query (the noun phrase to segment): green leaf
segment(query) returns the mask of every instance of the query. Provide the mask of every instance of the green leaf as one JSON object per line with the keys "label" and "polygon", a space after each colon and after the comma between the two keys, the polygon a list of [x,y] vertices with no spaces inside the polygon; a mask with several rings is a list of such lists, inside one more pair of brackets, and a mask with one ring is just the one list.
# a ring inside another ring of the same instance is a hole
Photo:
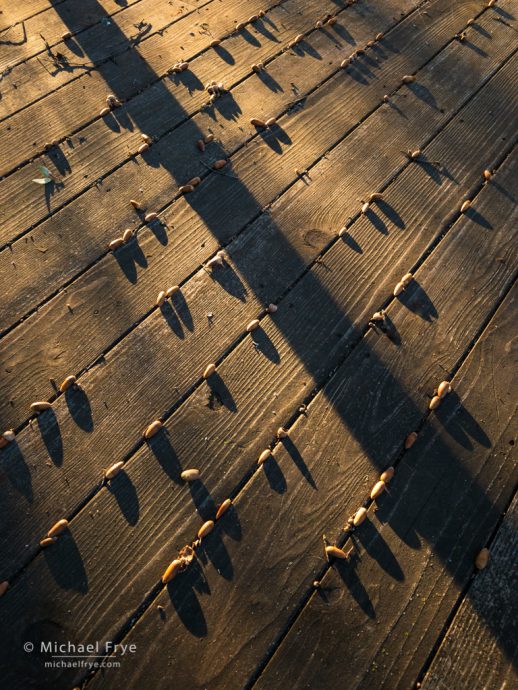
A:
{"label": "green leaf", "polygon": [[42,174],[46,177],[50,179],[52,179],[52,174],[49,169],[44,166],[39,166],[39,169]]}
{"label": "green leaf", "polygon": [[35,183],[43,185],[44,185],[49,183],[53,181],[49,178],[45,177],[46,178],[41,178],[33,179],[32,181]]}

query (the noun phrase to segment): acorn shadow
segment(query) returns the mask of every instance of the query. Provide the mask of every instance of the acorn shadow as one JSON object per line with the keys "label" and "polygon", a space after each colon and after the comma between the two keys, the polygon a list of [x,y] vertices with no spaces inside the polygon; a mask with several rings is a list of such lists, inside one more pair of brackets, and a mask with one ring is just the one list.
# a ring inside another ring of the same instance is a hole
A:
{"label": "acorn shadow", "polygon": [[171,304],[167,299],[160,307],[160,310],[166,322],[169,327],[180,339],[184,339],[185,336],[181,322]]}
{"label": "acorn shadow", "polygon": [[274,457],[270,456],[263,464],[262,467],[266,478],[269,484],[271,489],[277,493],[281,494],[287,492],[287,485],[285,477],[278,463]]}
{"label": "acorn shadow", "polygon": [[199,479],[188,483],[188,487],[194,504],[198,513],[204,521],[213,520],[216,512],[216,506],[214,500],[201,479]]}
{"label": "acorn shadow", "polygon": [[137,265],[144,269],[148,267],[148,261],[139,244],[137,237],[134,236],[125,244],[114,252],[113,255],[125,277],[133,284],[136,284],[138,280],[138,272]]}
{"label": "acorn shadow", "polygon": [[130,525],[137,525],[139,518],[139,502],[137,493],[135,488],[129,477],[124,470],[121,470],[114,478],[107,483],[107,490],[114,496],[123,515]]}
{"label": "acorn shadow", "polygon": [[165,473],[177,484],[184,484],[180,476],[182,469],[176,453],[171,444],[164,428],[161,428],[157,434],[147,441],[149,447],[155,457],[158,461]]}
{"label": "acorn shadow", "polygon": [[226,48],[221,45],[212,47],[218,57],[219,57],[225,62],[230,65],[235,65],[235,60],[231,54]]}
{"label": "acorn shadow", "polygon": [[58,420],[53,409],[48,409],[38,414],[37,421],[38,427],[50,458],[57,466],[61,466],[63,462],[63,444]]}
{"label": "acorn shadow", "polygon": [[373,558],[384,571],[392,578],[400,582],[405,580],[404,574],[398,562],[390,548],[372,521],[368,519],[352,534],[353,543],[356,539],[362,545],[368,555]]}
{"label": "acorn shadow", "polygon": [[199,638],[206,637],[208,633],[207,624],[199,601],[196,592],[210,594],[210,589],[202,570],[197,562],[193,561],[186,572],[180,574],[171,582],[167,586],[167,591],[171,602],[180,620],[186,629],[194,636]]}
{"label": "acorn shadow", "polygon": [[425,321],[430,322],[438,318],[438,312],[429,296],[419,282],[414,278],[404,290],[404,291],[397,296],[398,300],[408,309],[419,316]]}
{"label": "acorn shadow", "polygon": [[94,428],[94,424],[91,407],[88,397],[83,388],[77,385],[75,385],[66,390],[65,395],[65,400],[69,411],[74,421],[83,431],[92,432]]}
{"label": "acorn shadow", "polygon": [[334,568],[356,602],[368,617],[372,620],[376,619],[375,609],[366,589],[363,585],[355,570],[356,557],[352,556],[347,561],[335,559],[332,564]]}
{"label": "acorn shadow", "polygon": [[222,531],[235,541],[240,541],[242,537],[242,530],[241,525],[235,505],[233,503],[221,519],[217,523]]}
{"label": "acorn shadow", "polygon": [[205,565],[210,561],[220,576],[229,581],[233,579],[234,575],[233,566],[228,551],[222,539],[218,523],[213,532],[203,539],[196,551],[197,558]]}
{"label": "acorn shadow", "polygon": [[212,280],[219,284],[227,293],[243,302],[246,302],[247,292],[246,286],[237,273],[229,263],[224,262],[223,266],[214,266],[210,274]]}
{"label": "acorn shadow", "polygon": [[472,207],[469,207],[464,213],[465,216],[478,225],[488,230],[494,230],[493,226],[481,213]]}
{"label": "acorn shadow", "polygon": [[257,352],[263,355],[274,364],[280,364],[281,360],[279,352],[272,341],[263,328],[259,327],[254,330],[251,335],[254,346]]}
{"label": "acorn shadow", "polygon": [[31,504],[33,500],[33,493],[31,473],[25,460],[18,443],[16,439],[10,443],[8,447],[2,450],[0,458],[0,468],[15,489],[25,497]]}
{"label": "acorn shadow", "polygon": [[[473,441],[486,448],[491,448],[491,442],[484,430],[463,404],[455,390],[453,390],[442,402],[440,407],[435,412],[435,418],[443,426],[445,431],[458,443],[468,450],[474,450]],[[451,412],[453,408],[457,408],[452,416]]]}
{"label": "acorn shadow", "polygon": [[60,535],[54,543],[43,549],[43,555],[48,568],[56,584],[62,589],[71,590],[84,594],[88,592],[88,579],[81,555],[71,532],[68,530]]}
{"label": "acorn shadow", "polygon": [[314,480],[311,472],[304,460],[300,452],[292,440],[288,437],[281,439],[281,443],[290,457],[301,473],[305,480],[309,483],[312,488],[316,490],[317,486]]}
{"label": "acorn shadow", "polygon": [[171,306],[175,309],[178,316],[183,324],[190,332],[194,332],[194,325],[192,315],[186,300],[180,289],[170,299]]}
{"label": "acorn shadow", "polygon": [[284,92],[284,90],[281,86],[275,79],[275,78],[265,70],[260,70],[257,74],[258,77],[265,86],[275,93]]}
{"label": "acorn shadow", "polygon": [[207,405],[211,410],[216,410],[222,406],[226,407],[230,412],[235,413],[237,412],[237,405],[229,389],[220,375],[215,371],[206,381],[207,385],[209,389],[209,393]]}

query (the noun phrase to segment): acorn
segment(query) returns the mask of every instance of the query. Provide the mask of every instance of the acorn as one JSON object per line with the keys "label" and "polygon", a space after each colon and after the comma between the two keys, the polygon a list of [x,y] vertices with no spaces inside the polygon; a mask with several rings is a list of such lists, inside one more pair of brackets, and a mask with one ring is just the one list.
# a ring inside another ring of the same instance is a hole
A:
{"label": "acorn", "polygon": [[438,408],[440,404],[441,400],[440,396],[435,395],[437,396],[433,396],[431,400],[430,399],[429,408],[430,410],[434,410]]}
{"label": "acorn", "polygon": [[145,439],[149,439],[155,435],[164,426],[160,420],[154,420],[145,430],[143,434]]}
{"label": "acorn", "polygon": [[203,372],[203,378],[206,379],[210,378],[216,371],[216,364],[212,363],[208,365],[207,366]]}
{"label": "acorn", "polygon": [[192,482],[198,480],[200,476],[200,471],[197,469],[189,469],[182,471],[180,476],[184,481],[188,482]]}
{"label": "acorn", "polygon": [[327,558],[334,558],[343,560],[347,560],[347,554],[343,550],[338,547],[331,545],[325,546],[325,553]]}
{"label": "acorn", "polygon": [[475,565],[478,570],[482,570],[488,565],[490,553],[487,548],[483,548],[477,555],[475,559]]}
{"label": "acorn", "polygon": [[64,379],[59,388],[59,392],[63,393],[75,384],[77,380],[76,376],[72,375],[70,375]]}
{"label": "acorn", "polygon": [[53,538],[59,536],[68,529],[69,523],[67,519],[61,519],[52,526],[49,530],[47,534],[47,538]]}
{"label": "acorn", "polygon": [[412,433],[409,433],[405,440],[404,445],[404,449],[408,450],[413,446],[419,435],[415,432],[410,432]]}
{"label": "acorn", "polygon": [[119,237],[109,243],[108,248],[113,251],[115,250],[124,244],[124,239],[121,237]]}
{"label": "acorn", "polygon": [[385,481],[384,481],[380,479],[374,486],[371,491],[370,496],[371,499],[374,500],[376,499],[385,491],[386,487]]}
{"label": "acorn", "polygon": [[200,540],[202,539],[209,534],[213,530],[214,526],[214,521],[210,520],[208,520],[201,526],[199,530],[197,535]]}
{"label": "acorn", "polygon": [[442,381],[439,385],[437,389],[437,393],[438,397],[442,399],[443,398],[452,391],[452,387],[450,382],[448,381]]}
{"label": "acorn", "polygon": [[228,510],[232,505],[232,500],[228,497],[218,508],[216,514],[216,520],[220,519]]}
{"label": "acorn", "polygon": [[33,403],[32,403],[30,407],[33,412],[40,412],[51,408],[52,406],[51,402],[45,401],[38,401]]}
{"label": "acorn", "polygon": [[258,464],[261,465],[268,459],[271,455],[272,454],[270,449],[265,449],[259,456],[258,460]]}

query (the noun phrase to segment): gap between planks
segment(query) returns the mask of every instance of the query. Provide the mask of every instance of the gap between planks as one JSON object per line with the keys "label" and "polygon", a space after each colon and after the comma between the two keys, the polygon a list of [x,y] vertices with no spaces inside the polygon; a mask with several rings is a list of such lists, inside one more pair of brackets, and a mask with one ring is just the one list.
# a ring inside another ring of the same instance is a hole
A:
{"label": "gap between planks", "polygon": [[[476,330],[476,334],[473,338],[473,342],[477,342],[490,323],[492,318],[497,310],[499,306],[501,306],[511,293],[512,289],[512,283],[508,288],[504,290],[500,297],[497,301],[497,307],[494,303],[490,305],[489,313],[485,314],[484,316],[482,325],[477,323]],[[469,356],[472,350],[466,351],[463,345],[460,351],[460,360],[458,360],[452,368],[452,372],[456,372],[455,377],[460,370],[462,365]],[[387,451],[386,457],[384,459],[385,464],[390,464],[393,460],[391,452]],[[132,623],[136,625],[137,628],[140,624],[139,621],[133,620],[135,617],[135,613],[132,617]],[[307,419],[312,421],[312,410],[310,406]],[[258,557],[264,564],[264,554],[259,553]],[[162,591],[162,603],[165,603],[164,597],[165,595],[165,588]],[[177,645],[175,645],[175,653],[176,655],[181,652],[179,652]],[[402,440],[401,437],[398,446],[398,454],[401,446]],[[255,477],[251,481],[257,480],[257,478],[259,471],[255,473]],[[331,386],[337,387],[337,383],[331,382]],[[263,515],[264,519],[267,520],[269,516]],[[427,417],[429,416],[428,410],[424,416]],[[279,544],[278,547],[280,550],[283,544]],[[371,365],[366,365],[362,368],[367,368]],[[430,260],[433,262],[434,258],[433,255]],[[428,278],[432,274],[428,271]],[[361,375],[363,376],[367,372],[362,372]],[[317,423],[309,421],[308,424]],[[454,385],[458,382],[454,379]],[[219,618],[223,625],[223,619]],[[341,375],[346,375],[343,371]],[[431,378],[428,374],[426,378]],[[172,587],[174,587],[176,583],[173,583]],[[237,502],[236,507],[240,504]],[[293,535],[293,539],[295,539],[295,535]],[[242,544],[239,548],[243,548]],[[235,621],[235,617],[231,619]],[[156,635],[154,638],[156,642]],[[398,321],[394,319],[396,323]],[[317,403],[321,405],[323,403]],[[317,404],[316,402],[312,404]],[[321,433],[326,433],[325,431]],[[121,637],[117,639],[122,639]],[[206,682],[205,680],[201,682]],[[322,394],[322,390],[320,393]],[[508,175],[509,177],[509,170]]]}
{"label": "gap between planks", "polygon": [[[140,323],[143,319],[145,317],[143,317],[136,323]],[[362,121],[366,119],[366,115],[363,119],[362,117]],[[86,369],[88,369],[91,364],[85,368]],[[105,349],[104,354],[108,353],[107,352]],[[125,335],[128,333],[126,332],[123,334]],[[182,285],[184,282],[186,281],[182,281]],[[147,316],[147,315],[148,314],[144,315]],[[310,167],[312,167],[311,165]],[[136,325],[135,323],[134,325]],[[121,337],[123,337],[122,335]],[[192,273],[191,274],[192,276]],[[120,338],[119,339],[120,341]]]}

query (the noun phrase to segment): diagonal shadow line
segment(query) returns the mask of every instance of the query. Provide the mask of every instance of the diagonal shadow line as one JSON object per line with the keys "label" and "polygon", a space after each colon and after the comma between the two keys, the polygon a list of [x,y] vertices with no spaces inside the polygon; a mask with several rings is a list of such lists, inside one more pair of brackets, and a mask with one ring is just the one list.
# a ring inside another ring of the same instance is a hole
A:
{"label": "diagonal shadow line", "polygon": [[[30,102],[0,118],[0,122],[6,121],[13,115],[39,102],[50,94],[76,80],[94,71],[100,71],[101,67],[107,70],[110,64],[125,53],[134,49],[143,40],[162,34],[178,21],[194,13],[215,0],[199,0],[205,4],[192,6],[188,12],[172,18],[170,22],[152,32],[147,32],[139,38],[139,32],[134,36],[129,38],[120,30],[117,24],[109,19],[112,15],[99,5],[98,0],[83,0],[83,10],[90,7],[92,12],[96,12],[100,18],[95,25],[85,28],[85,32],[97,25],[103,23],[110,35],[105,35],[104,42],[112,40],[116,42],[118,46],[115,53],[99,60],[86,47],[78,38],[77,27],[70,23],[70,18],[63,4],[54,5],[55,0],[48,0],[52,7],[73,34],[67,47],[73,48],[72,52],[79,54],[83,57],[90,57],[90,61],[83,63],[73,63],[68,58],[55,64],[49,62],[50,70],[42,63],[52,77],[62,72],[78,72],[77,76],[58,86],[53,90],[40,94]],[[39,53],[29,58],[29,60],[36,59],[41,61],[40,54],[59,54],[59,50],[55,51],[52,49],[59,46],[59,42],[53,46],[49,46]],[[138,68],[139,56],[131,66],[132,70]],[[133,53],[133,57],[137,58],[137,54]],[[83,42],[86,37],[82,36]]]}
{"label": "diagonal shadow line", "polygon": [[[51,8],[47,8],[29,17],[19,21],[6,28],[0,28],[0,46],[3,42],[1,39],[3,33],[15,28],[22,24],[23,26],[24,37],[26,32],[25,23],[37,15],[53,10],[58,4],[57,0],[53,0]],[[86,16],[91,23],[85,24],[83,18],[74,17],[78,21],[78,25],[74,29],[74,42],[76,33],[90,30],[100,23],[95,16],[88,11]],[[15,58],[15,60],[6,64],[4,67],[12,69],[45,52],[45,47],[38,50],[34,48],[34,53],[24,57]],[[115,17],[126,9],[135,6],[143,0],[136,0],[130,5],[126,4],[120,5],[109,15]],[[53,48],[60,44],[64,39],[60,36],[55,38],[54,42],[49,43],[50,47]],[[73,4],[74,0],[61,0],[69,5]],[[86,3],[81,4],[86,5]]]}
{"label": "diagonal shadow line", "polygon": [[[311,284],[310,291],[320,296],[322,308],[330,312],[330,323],[344,322],[343,332],[354,333],[353,339],[361,338],[363,332],[345,319],[343,313],[323,287],[311,273],[306,275]],[[219,210],[211,199],[205,199],[203,195],[195,195],[188,200],[192,207],[203,219],[214,235],[218,238]],[[376,466],[382,468],[385,462],[385,453],[380,451],[370,434],[359,434],[357,420],[347,419],[348,426],[354,435],[358,435],[364,450]],[[288,264],[296,266],[294,273],[298,276],[306,267],[306,263],[303,259],[284,237],[280,229],[274,226],[273,231],[280,247],[280,252]],[[301,341],[293,338],[291,333],[287,332],[290,343],[306,366],[318,377],[317,363],[313,362],[306,338]],[[259,266],[253,273],[248,266],[241,266],[237,263],[237,268],[241,269],[240,274],[254,292],[261,295],[264,273]],[[180,115],[186,117],[185,111],[159,80],[154,88],[162,92],[163,103],[168,110],[173,109]],[[261,208],[242,182],[238,179],[231,183],[239,185],[240,196],[246,205],[253,203],[259,213]],[[113,24],[112,31],[118,42],[126,42],[129,50],[134,48],[132,42],[127,39],[117,26]],[[160,78],[143,59],[140,66],[150,81]],[[192,120],[189,120],[190,128],[193,141],[202,138],[203,134]],[[181,182],[183,171],[177,169],[173,163],[166,167],[174,179]],[[141,115],[136,111],[132,111],[131,102],[127,106],[128,114],[139,128]],[[394,380],[391,387],[396,387],[398,399],[409,397],[400,388],[399,384]],[[103,69],[104,65],[100,65],[98,69],[102,77],[110,79],[112,73]],[[108,82],[109,86],[117,96],[117,83]],[[99,12],[103,12],[97,0],[89,0],[93,6],[99,6]],[[62,21],[67,22],[67,16],[63,12]],[[56,12],[60,15],[60,6],[56,5]],[[146,132],[144,122],[141,131]],[[347,415],[345,409],[342,414]]]}
{"label": "diagonal shadow line", "polygon": [[[352,412],[349,406],[338,405],[334,407],[342,417],[349,430],[357,439],[374,466],[380,469],[386,465],[386,446],[371,434],[370,426],[365,424],[365,419],[355,408]],[[340,322],[344,324],[345,332],[350,333],[353,340],[361,340],[363,333],[346,316],[327,291],[313,274],[308,274],[308,288],[317,296],[322,309],[329,313],[330,323]],[[322,376],[321,363],[317,363],[306,339],[294,338],[290,331],[286,330],[284,334],[288,341],[308,370],[317,380]],[[271,232],[275,234],[280,253],[290,265],[296,268],[297,273],[303,272],[307,264],[287,240],[280,229],[274,226]],[[195,195],[190,203],[214,234],[218,238],[218,214],[212,203],[200,196]],[[390,391],[394,399],[406,401],[412,416],[422,416],[420,412],[396,379],[389,373],[385,384]],[[261,267],[256,266],[254,272],[247,266],[236,266],[242,269],[241,274],[251,289],[260,294],[261,290],[258,281],[264,278],[259,276]],[[163,90],[164,103],[172,109],[182,113],[182,108],[158,81],[157,88]],[[232,183],[240,185],[242,198],[259,209],[259,205],[239,179]],[[490,514],[495,508],[480,488],[481,494],[480,501],[484,514]],[[372,368],[385,369],[383,364],[372,351],[370,356]],[[202,134],[194,123],[190,121],[193,140],[201,138]],[[168,168],[171,175],[176,179],[181,179],[181,172],[173,164]],[[150,77],[157,76],[143,60],[141,69],[147,71]],[[458,472],[466,474],[466,481],[472,479],[466,469],[459,465]],[[111,90],[117,94],[117,83],[108,83]],[[138,127],[139,113],[134,113],[135,123]],[[102,65],[98,70],[103,74]],[[282,320],[278,325],[282,330]],[[59,5],[55,9],[59,14]],[[443,558],[444,554],[438,553]]]}

